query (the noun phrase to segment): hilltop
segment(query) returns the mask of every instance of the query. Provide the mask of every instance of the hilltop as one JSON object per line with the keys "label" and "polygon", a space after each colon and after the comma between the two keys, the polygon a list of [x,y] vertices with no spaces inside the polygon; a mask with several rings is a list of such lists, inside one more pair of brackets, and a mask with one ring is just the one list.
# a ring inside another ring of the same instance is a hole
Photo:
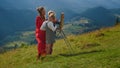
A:
{"label": "hilltop", "polygon": [[11,51],[5,52],[7,53],[0,54],[0,68],[119,68],[120,66],[120,31],[120,25],[117,25],[117,26],[106,28],[102,28],[102,29],[91,32],[84,34],[75,36],[75,35],[68,36],[68,40],[69,40],[71,44],[73,49],[74,49],[74,53],[72,54],[70,54],[69,48],[66,46],[63,40],[64,39],[57,40],[54,46],[54,48],[53,55],[49,56],[47,56],[41,63],[40,61],[36,62],[36,53],[37,55],[36,45],[31,46],[27,46],[27,45],[17,49]]}

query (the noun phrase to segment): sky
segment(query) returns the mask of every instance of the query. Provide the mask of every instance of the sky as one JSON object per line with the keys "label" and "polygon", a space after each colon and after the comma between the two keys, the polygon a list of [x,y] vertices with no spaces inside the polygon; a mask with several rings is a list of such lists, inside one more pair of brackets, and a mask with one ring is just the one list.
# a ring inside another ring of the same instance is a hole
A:
{"label": "sky", "polygon": [[87,8],[92,7],[99,6],[103,6],[107,8],[120,8],[120,0],[0,0],[0,7],[10,8],[14,8],[23,9],[21,8],[29,9],[34,8],[38,6],[45,6],[49,8],[49,7],[52,8],[50,7],[57,8],[62,8],[60,7],[67,8],[71,8],[69,7],[74,8],[78,8],[78,9],[82,7],[84,8],[89,7]]}

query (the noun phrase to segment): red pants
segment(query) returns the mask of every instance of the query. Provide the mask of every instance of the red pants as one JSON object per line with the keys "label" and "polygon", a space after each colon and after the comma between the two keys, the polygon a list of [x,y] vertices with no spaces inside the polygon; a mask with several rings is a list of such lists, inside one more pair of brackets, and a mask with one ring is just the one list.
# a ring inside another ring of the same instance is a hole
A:
{"label": "red pants", "polygon": [[46,53],[46,46],[45,41],[44,41],[38,37],[36,39],[38,43],[38,47],[37,45],[38,51],[38,55],[45,55]]}

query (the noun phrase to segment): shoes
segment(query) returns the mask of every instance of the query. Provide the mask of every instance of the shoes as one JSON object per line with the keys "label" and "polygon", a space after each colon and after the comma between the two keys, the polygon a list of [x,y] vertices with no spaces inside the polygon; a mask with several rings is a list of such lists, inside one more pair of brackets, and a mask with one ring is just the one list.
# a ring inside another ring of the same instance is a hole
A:
{"label": "shoes", "polygon": [[37,62],[40,62],[38,61],[42,62],[46,56],[46,53],[42,54],[43,55],[39,54],[37,56]]}
{"label": "shoes", "polygon": [[37,56],[37,60],[39,60],[41,56],[39,53]]}
{"label": "shoes", "polygon": [[42,57],[45,57],[46,55],[46,53],[41,54]]}

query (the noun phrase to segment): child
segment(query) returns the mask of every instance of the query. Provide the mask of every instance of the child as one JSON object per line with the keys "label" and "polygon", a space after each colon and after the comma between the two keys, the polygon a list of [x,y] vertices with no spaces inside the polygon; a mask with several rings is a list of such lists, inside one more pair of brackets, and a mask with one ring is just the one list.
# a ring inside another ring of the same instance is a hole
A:
{"label": "child", "polygon": [[56,24],[55,26],[56,17],[55,19],[55,14],[54,13],[50,13],[49,16],[48,20],[44,22],[43,23],[40,29],[46,31],[46,52],[48,55],[52,54],[53,49],[52,51],[53,44],[55,43],[55,32],[57,28]]}

